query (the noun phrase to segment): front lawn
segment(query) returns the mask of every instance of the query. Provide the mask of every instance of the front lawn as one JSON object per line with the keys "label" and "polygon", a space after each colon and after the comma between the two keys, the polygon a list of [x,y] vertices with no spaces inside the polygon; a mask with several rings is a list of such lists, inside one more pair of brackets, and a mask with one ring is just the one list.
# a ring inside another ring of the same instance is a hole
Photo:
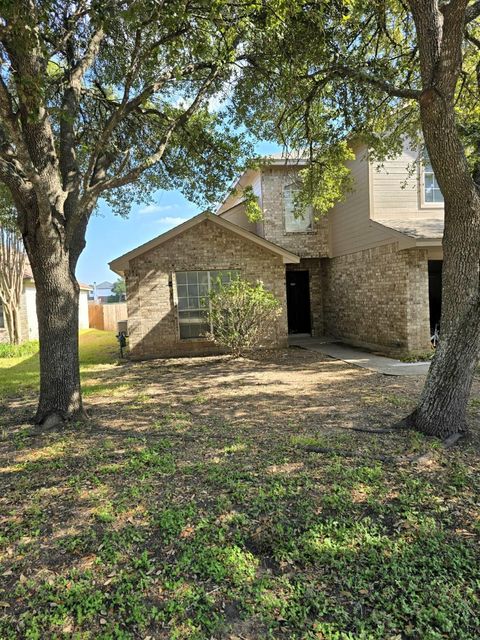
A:
{"label": "front lawn", "polygon": [[[62,638],[97,640],[265,639],[368,640],[472,640],[480,638],[479,383],[477,379],[471,408],[472,438],[447,451],[437,443],[412,432],[375,433],[352,430],[387,428],[413,407],[423,380],[382,376],[312,353],[293,349],[251,360],[231,361],[223,357],[115,364],[87,364],[87,404],[93,418],[90,425],[37,436],[27,423],[18,424],[26,408],[13,397],[1,415],[3,433],[0,483],[1,543],[0,639],[4,640]],[[327,453],[307,451],[313,444]]]}
{"label": "front lawn", "polygon": [[[25,394],[37,389],[39,384],[38,341],[33,341],[18,346],[0,345],[0,400],[14,396],[18,396],[20,391]],[[80,354],[82,379],[87,385],[97,372],[109,364],[113,364],[118,358],[118,347],[114,332],[90,329],[80,331]]]}

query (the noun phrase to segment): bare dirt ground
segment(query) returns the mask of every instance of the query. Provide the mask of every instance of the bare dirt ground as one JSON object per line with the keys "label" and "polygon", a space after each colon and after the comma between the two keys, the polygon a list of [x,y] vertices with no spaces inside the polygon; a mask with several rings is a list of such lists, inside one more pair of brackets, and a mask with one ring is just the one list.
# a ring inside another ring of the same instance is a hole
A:
{"label": "bare dirt ground", "polygon": [[[0,638],[314,638],[332,640],[480,637],[478,545],[479,521],[480,380],[475,380],[470,409],[471,436],[447,451],[436,441],[411,432],[367,433],[353,428],[384,429],[393,426],[415,406],[424,378],[383,376],[307,351],[291,349],[233,361],[226,357],[167,360],[101,366],[89,379],[86,403],[92,419],[89,425],[72,425],[61,432],[38,433],[28,424],[35,405],[33,394],[10,400],[1,410],[0,531]],[[311,453],[309,446],[325,449],[326,453]]]}

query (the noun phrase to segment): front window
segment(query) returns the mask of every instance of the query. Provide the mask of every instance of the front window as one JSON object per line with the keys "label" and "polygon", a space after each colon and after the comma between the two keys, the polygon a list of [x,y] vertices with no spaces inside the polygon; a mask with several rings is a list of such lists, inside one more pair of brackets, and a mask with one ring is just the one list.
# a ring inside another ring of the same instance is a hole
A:
{"label": "front window", "polygon": [[299,191],[299,187],[294,184],[285,186],[283,191],[284,209],[284,227],[286,232],[307,232],[312,230],[312,207],[310,206],[306,207],[303,211],[298,211],[295,206],[295,201]]}
{"label": "front window", "polygon": [[239,274],[237,270],[213,270],[211,271],[185,271],[176,273],[176,281],[178,301],[178,314],[181,339],[201,338],[212,330],[208,318],[209,293],[215,286],[217,282],[228,283]]}
{"label": "front window", "polygon": [[427,155],[425,155],[424,164],[424,199],[425,203],[443,203],[444,199],[429,159]]}

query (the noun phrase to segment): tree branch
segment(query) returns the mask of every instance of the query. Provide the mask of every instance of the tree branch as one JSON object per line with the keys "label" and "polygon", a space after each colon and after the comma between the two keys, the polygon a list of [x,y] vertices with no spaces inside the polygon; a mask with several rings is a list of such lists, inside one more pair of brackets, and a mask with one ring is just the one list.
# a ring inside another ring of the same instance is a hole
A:
{"label": "tree branch", "polygon": [[[75,216],[68,221],[67,230],[67,242],[69,242],[73,236],[76,226],[83,216],[85,211],[89,211],[101,193],[107,190],[120,187],[133,182],[146,171],[161,160],[172,136],[176,129],[186,124],[198,108],[209,89],[219,75],[222,67],[215,66],[202,84],[190,106],[177,118],[173,120],[163,135],[154,153],[151,154],[138,165],[123,175],[119,175],[97,181],[86,190],[80,202]],[[126,164],[125,158],[123,164]]]}
{"label": "tree branch", "polygon": [[4,129],[11,143],[15,146],[19,160],[25,173],[33,172],[33,169],[28,151],[24,143],[18,121],[17,114],[14,110],[12,97],[3,79],[0,74],[0,115],[2,119]]}
{"label": "tree branch", "polygon": [[70,84],[78,93],[82,81],[87,71],[93,63],[96,57],[105,34],[102,28],[99,28],[93,35],[88,45],[84,57],[78,63],[70,74]]}
{"label": "tree branch", "polygon": [[101,191],[125,185],[137,179],[141,174],[159,161],[162,157],[170,139],[176,129],[186,123],[197,109],[198,105],[218,74],[218,69],[215,69],[203,84],[190,106],[176,119],[170,125],[161,140],[155,152],[148,157],[139,165],[124,175],[108,179],[100,187]]}
{"label": "tree branch", "polygon": [[337,66],[313,73],[306,76],[309,79],[323,74],[327,77],[348,77],[376,87],[393,97],[397,97],[418,100],[422,91],[408,88],[403,89],[392,84],[363,70],[341,65]]}
{"label": "tree branch", "polygon": [[476,0],[473,4],[468,6],[465,13],[465,24],[467,24],[475,19],[480,16],[480,0]]}
{"label": "tree branch", "polygon": [[124,96],[121,103],[109,101],[117,107],[108,120],[98,139],[89,161],[88,167],[85,173],[83,183],[85,191],[89,189],[94,173],[94,169],[100,155],[112,134],[121,121],[150,97],[161,89],[170,81],[207,68],[212,69],[212,63],[201,62],[199,63],[187,65],[180,73],[171,71],[160,76],[153,82],[148,85],[136,96],[128,101],[128,96],[124,91]]}
{"label": "tree branch", "polygon": [[[70,69],[68,83],[63,96],[62,105],[62,114],[60,120],[60,158],[59,158],[63,189],[68,192],[65,208],[65,213],[67,218],[72,214],[71,203],[74,199],[74,192],[78,192],[80,184],[78,164],[75,151],[75,134],[74,125],[79,106],[79,102],[83,78],[95,59],[104,36],[104,31],[100,28],[92,36],[82,59]],[[73,65],[75,54],[73,41],[70,39],[66,44],[66,56],[69,64]]]}

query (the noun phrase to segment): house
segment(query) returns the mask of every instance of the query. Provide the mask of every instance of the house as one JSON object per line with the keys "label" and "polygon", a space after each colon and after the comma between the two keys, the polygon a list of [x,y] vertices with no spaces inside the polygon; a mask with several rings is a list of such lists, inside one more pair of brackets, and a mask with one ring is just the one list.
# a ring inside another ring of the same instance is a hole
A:
{"label": "house", "polygon": [[[26,265],[24,274],[22,294],[20,304],[20,338],[22,342],[29,340],[34,340],[38,339],[38,326],[36,310],[36,289],[31,270],[29,265]],[[80,284],[79,307],[79,329],[89,328],[88,311],[88,293],[90,289],[89,285]],[[9,342],[9,337],[5,321],[2,304],[0,299],[0,343]]]}
{"label": "house", "polygon": [[90,285],[92,289],[92,294],[89,299],[102,304],[107,303],[112,295],[114,295],[112,291],[113,283],[105,281],[98,284],[94,283],[93,285]]}
{"label": "house", "polygon": [[[392,354],[423,352],[429,349],[431,330],[440,320],[443,217],[443,199],[430,166],[421,162],[412,174],[411,168],[419,153],[406,144],[400,157],[376,167],[365,147],[360,144],[353,147],[355,158],[349,162],[355,188],[325,216],[316,216],[312,210],[306,210],[301,218],[294,214],[294,199],[298,184],[298,173],[307,160],[272,157],[259,169],[249,169],[238,179],[235,190],[228,195],[215,214],[203,213],[110,263],[112,270],[126,277],[130,343],[133,358],[212,352],[215,348],[201,336],[208,330],[205,311],[201,303],[214,273],[221,272],[227,280],[232,271],[250,280],[261,280],[280,299],[284,312],[268,338],[271,346],[285,345],[288,334],[331,335],[346,342]],[[250,222],[242,194],[246,186],[253,188],[263,214],[260,222]]]}

